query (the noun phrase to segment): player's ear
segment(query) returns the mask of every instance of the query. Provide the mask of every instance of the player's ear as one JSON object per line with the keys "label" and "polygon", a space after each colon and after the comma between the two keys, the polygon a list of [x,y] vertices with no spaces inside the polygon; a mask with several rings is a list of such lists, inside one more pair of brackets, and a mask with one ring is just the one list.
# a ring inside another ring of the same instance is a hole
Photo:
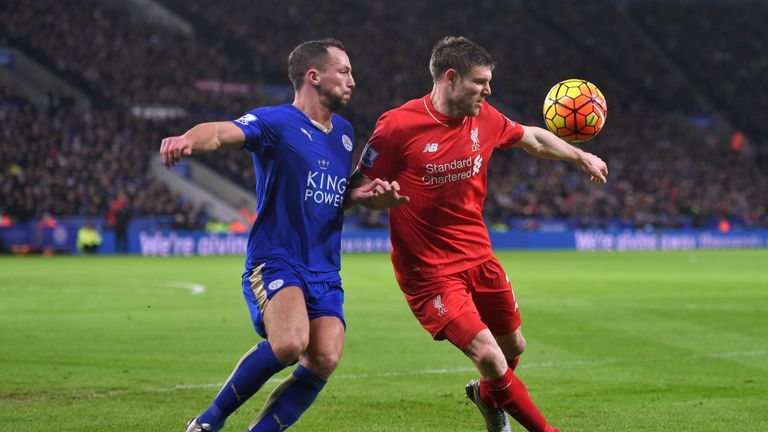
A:
{"label": "player's ear", "polygon": [[312,85],[318,85],[319,81],[319,73],[317,69],[311,68],[306,72],[305,78],[306,82],[307,82]]}
{"label": "player's ear", "polygon": [[456,82],[459,78],[458,72],[454,69],[450,68],[444,73],[444,78],[447,83],[453,88]]}

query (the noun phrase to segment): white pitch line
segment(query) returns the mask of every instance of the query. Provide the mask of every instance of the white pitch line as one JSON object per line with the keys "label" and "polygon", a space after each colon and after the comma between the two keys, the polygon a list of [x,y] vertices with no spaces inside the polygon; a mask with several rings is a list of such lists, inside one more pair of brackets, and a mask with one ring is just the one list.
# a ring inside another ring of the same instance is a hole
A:
{"label": "white pitch line", "polygon": [[176,281],[166,281],[164,282],[159,282],[158,285],[166,287],[186,289],[190,291],[191,295],[197,295],[201,294],[205,292],[205,285],[190,282]]}
{"label": "white pitch line", "polygon": [[[520,363],[519,369],[579,366],[591,366],[622,363],[639,363],[658,362],[674,360],[682,360],[705,359],[764,356],[768,355],[768,350],[756,350],[754,351],[709,353],[705,354],[696,354],[688,356],[677,356],[657,357],[645,359],[623,359],[611,358],[592,360],[577,360],[556,362],[552,361],[537,363]],[[476,372],[474,367],[461,367],[459,368],[431,369],[408,371],[398,371],[355,374],[343,374],[331,376],[333,380],[348,380],[412,376],[439,375],[459,373]],[[147,387],[143,390],[150,392],[168,392],[177,390],[209,388],[221,388],[224,382],[218,383],[186,384],[179,384],[168,387]],[[272,378],[267,382],[274,383],[282,382],[284,378]]]}
{"label": "white pitch line", "polygon": [[[206,290],[204,285],[192,282],[176,281],[159,281],[149,284],[159,287],[176,288],[189,290],[191,295],[196,295],[203,294]],[[75,290],[71,288],[64,288],[53,286],[26,285],[0,288],[0,292],[14,291],[33,292],[43,292],[54,291],[58,294],[65,293],[73,293]],[[102,289],[102,290],[87,288],[81,288],[76,291],[99,292],[112,292],[113,290]],[[139,282],[134,282],[133,285],[143,286],[146,284]]]}

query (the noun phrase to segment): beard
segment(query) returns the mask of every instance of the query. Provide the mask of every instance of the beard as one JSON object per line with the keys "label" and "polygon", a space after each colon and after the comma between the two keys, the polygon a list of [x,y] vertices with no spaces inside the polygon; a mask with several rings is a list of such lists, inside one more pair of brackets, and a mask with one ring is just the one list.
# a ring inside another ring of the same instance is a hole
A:
{"label": "beard", "polygon": [[335,112],[341,109],[348,104],[346,100],[345,100],[343,96],[329,95],[325,102],[324,106],[332,112]]}
{"label": "beard", "polygon": [[348,103],[351,97],[351,91],[348,96],[342,91],[339,93],[332,91],[335,89],[327,89],[323,92],[321,88],[321,102],[323,106],[332,112],[336,112],[345,107]]}

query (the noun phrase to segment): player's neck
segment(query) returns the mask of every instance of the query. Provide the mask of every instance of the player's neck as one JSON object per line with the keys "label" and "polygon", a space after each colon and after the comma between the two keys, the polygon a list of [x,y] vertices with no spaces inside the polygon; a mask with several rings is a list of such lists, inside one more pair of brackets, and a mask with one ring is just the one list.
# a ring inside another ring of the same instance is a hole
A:
{"label": "player's neck", "polygon": [[452,119],[459,119],[467,116],[454,104],[451,102],[447,93],[447,89],[443,86],[437,83],[433,87],[430,97],[430,101],[435,109],[440,113]]}
{"label": "player's neck", "polygon": [[326,129],[330,130],[332,126],[332,111],[322,105],[316,96],[313,100],[308,94],[297,93],[292,106],[294,106],[301,111],[311,120],[321,125]]}

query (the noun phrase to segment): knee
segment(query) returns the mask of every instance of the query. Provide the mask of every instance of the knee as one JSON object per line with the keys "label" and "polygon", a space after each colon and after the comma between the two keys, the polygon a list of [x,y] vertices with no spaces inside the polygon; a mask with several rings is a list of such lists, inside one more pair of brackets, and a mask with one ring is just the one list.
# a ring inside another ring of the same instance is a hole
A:
{"label": "knee", "polygon": [[471,359],[481,371],[501,370],[505,369],[501,366],[505,364],[504,356],[498,346],[488,343],[490,344],[483,344],[475,347],[468,353]]}
{"label": "knee", "polygon": [[270,341],[273,352],[278,361],[285,365],[296,363],[302,354],[307,348],[309,340],[308,335],[296,333],[295,334],[285,335]]}
{"label": "knee", "polygon": [[320,376],[327,379],[334,372],[338,365],[340,360],[340,353],[332,352],[320,352],[307,355],[302,363],[306,363],[305,366]]}

